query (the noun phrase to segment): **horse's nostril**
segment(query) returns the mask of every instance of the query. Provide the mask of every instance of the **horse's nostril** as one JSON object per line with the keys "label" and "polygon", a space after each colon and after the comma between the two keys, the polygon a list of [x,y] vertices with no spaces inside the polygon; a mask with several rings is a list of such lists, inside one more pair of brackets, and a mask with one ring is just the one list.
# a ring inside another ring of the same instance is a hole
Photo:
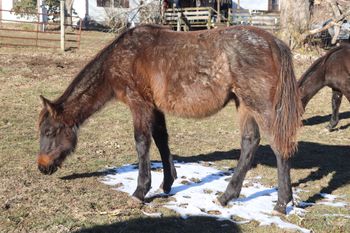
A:
{"label": "horse's nostril", "polygon": [[45,167],[47,166],[38,165],[38,168],[40,172],[46,175],[50,175],[57,171],[58,167],[53,165],[49,166]]}
{"label": "horse's nostril", "polygon": [[46,168],[46,167],[39,165],[38,164],[38,168],[41,173],[46,174],[47,173]]}
{"label": "horse's nostril", "polygon": [[56,172],[58,168],[56,167],[58,166],[51,165],[49,168],[49,173],[48,174],[50,175]]}

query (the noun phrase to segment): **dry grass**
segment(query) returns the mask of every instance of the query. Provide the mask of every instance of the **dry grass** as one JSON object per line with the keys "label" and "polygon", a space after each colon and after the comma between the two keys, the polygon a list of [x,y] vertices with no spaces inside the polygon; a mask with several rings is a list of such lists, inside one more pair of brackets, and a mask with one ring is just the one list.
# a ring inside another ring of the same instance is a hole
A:
{"label": "dry grass", "polygon": [[[227,222],[219,222],[213,219],[195,217],[185,221],[178,217],[174,212],[157,206],[166,200],[154,200],[154,207],[143,206],[133,202],[126,194],[114,191],[98,181],[103,174],[102,170],[109,166],[116,166],[136,162],[130,113],[124,105],[111,103],[87,121],[80,131],[78,147],[75,154],[68,159],[61,170],[51,176],[43,176],[38,172],[35,162],[38,145],[36,122],[41,105],[38,95],[42,94],[50,98],[57,98],[79,70],[112,36],[108,34],[92,32],[85,32],[83,36],[82,49],[63,54],[57,51],[49,50],[0,48],[0,101],[1,105],[0,128],[0,232],[198,232],[233,232],[234,229],[249,232],[282,232],[274,226],[261,227],[257,222],[237,226]],[[338,130],[331,133],[324,130],[330,115],[330,90],[324,88],[310,103],[304,116],[308,123],[303,129],[300,135],[300,149],[293,162],[292,179],[296,186],[308,191],[300,194],[302,200],[316,201],[320,191],[341,195],[344,201],[350,202],[350,159],[350,122],[349,103],[344,100],[341,109],[346,119],[341,120]],[[178,160],[193,161],[203,160],[214,161],[219,166],[236,166],[240,143],[236,112],[232,104],[216,115],[200,121],[168,117],[167,121],[169,130],[171,150]],[[341,214],[350,215],[349,208],[332,208],[318,205],[308,208],[305,217],[289,216],[288,220],[301,226],[319,232],[346,232],[350,227],[350,218],[329,216],[325,214]],[[247,175],[251,177],[259,175],[263,177],[262,182],[266,185],[276,185],[276,162],[264,138],[255,158],[255,166]],[[312,61],[306,58],[297,58],[296,67],[298,77]],[[142,214],[143,210],[150,212],[162,211],[163,219],[151,219]],[[152,160],[159,160],[159,156],[154,145],[152,151]]]}

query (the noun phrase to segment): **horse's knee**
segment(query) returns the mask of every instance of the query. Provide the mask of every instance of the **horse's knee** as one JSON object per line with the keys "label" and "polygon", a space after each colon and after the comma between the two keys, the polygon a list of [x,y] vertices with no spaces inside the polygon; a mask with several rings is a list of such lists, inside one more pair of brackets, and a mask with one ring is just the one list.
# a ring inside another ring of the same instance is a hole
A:
{"label": "horse's knee", "polygon": [[257,123],[253,117],[247,117],[247,119],[245,122],[244,127],[242,133],[242,140],[249,141],[247,142],[255,143],[260,141],[260,136],[259,127]]}
{"label": "horse's knee", "polygon": [[252,145],[254,146],[259,144],[261,138],[259,133],[255,133],[253,132],[251,133],[242,135],[242,141],[243,145]]}

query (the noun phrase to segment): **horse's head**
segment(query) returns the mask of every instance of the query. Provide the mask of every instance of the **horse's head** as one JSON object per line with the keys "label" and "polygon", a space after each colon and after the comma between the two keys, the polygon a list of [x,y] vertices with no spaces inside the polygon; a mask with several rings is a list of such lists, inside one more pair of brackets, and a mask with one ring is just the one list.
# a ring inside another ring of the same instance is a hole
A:
{"label": "horse's head", "polygon": [[61,116],[61,109],[57,106],[48,100],[41,96],[42,101],[44,106],[40,114],[39,119],[40,147],[40,151],[37,158],[38,168],[43,174],[51,175],[55,172],[69,154],[74,151],[77,143],[77,125],[70,125],[63,121],[63,119]]}

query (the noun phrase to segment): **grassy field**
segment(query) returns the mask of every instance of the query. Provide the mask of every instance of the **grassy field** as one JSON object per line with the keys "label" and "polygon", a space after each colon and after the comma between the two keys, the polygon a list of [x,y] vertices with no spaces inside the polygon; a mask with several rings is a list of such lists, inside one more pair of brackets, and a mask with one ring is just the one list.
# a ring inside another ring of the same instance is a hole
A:
{"label": "grassy field", "polygon": [[[65,89],[74,76],[93,55],[113,38],[112,34],[93,32],[83,32],[81,50],[62,53],[58,51],[23,48],[0,48],[0,219],[0,232],[240,232],[284,232],[275,226],[259,226],[259,222],[237,225],[229,221],[219,222],[212,218],[194,217],[184,221],[175,213],[162,207],[150,207],[134,203],[127,194],[115,191],[98,181],[103,174],[102,170],[111,166],[120,166],[127,163],[135,163],[137,159],[134,146],[131,117],[129,111],[124,105],[114,102],[110,103],[101,111],[88,120],[80,130],[78,148],[58,172],[51,176],[44,176],[37,171],[36,158],[38,147],[37,117],[41,108],[40,93],[51,99],[58,97]],[[330,103],[331,93],[329,89],[324,89],[310,102],[304,116],[305,124],[299,136],[300,144],[299,151],[293,160],[292,179],[294,187],[304,190],[300,195],[302,201],[319,201],[319,192],[339,195],[342,201],[350,203],[350,105],[345,99],[341,107],[342,119],[337,129],[332,133],[324,130],[330,117],[331,104]],[[237,114],[233,105],[229,104],[224,110],[212,117],[202,120],[179,119],[169,116],[167,121],[170,138],[170,148],[178,161],[214,161],[217,167],[237,165],[240,141]],[[350,232],[350,207],[332,207],[321,205],[307,207],[306,215],[302,217],[294,215],[286,217],[288,221],[317,232]],[[276,186],[276,161],[264,137],[255,159],[254,168],[248,173],[248,177],[262,176],[261,182],[267,186]],[[314,51],[295,57],[295,67],[298,77],[316,57]],[[162,212],[163,218],[151,218],[144,215],[143,210],[150,212]],[[152,161],[160,159],[155,147],[152,145]],[[166,200],[153,200],[160,204]]]}

